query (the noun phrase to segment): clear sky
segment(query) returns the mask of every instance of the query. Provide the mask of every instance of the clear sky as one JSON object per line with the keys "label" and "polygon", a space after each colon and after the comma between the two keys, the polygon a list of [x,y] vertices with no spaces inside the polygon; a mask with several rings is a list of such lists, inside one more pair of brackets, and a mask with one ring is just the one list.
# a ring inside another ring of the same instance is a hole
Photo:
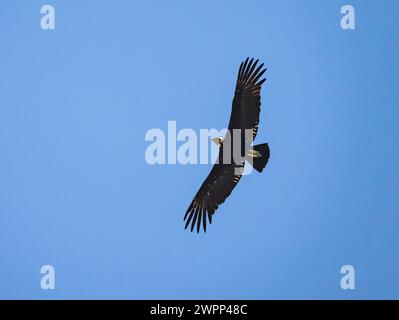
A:
{"label": "clear sky", "polygon": [[[67,298],[177,299],[228,298],[236,299],[315,298],[399,298],[398,170],[399,100],[398,76],[399,2],[395,1],[145,1],[0,0],[0,298],[62,299]],[[227,126],[239,63],[247,56],[259,57],[268,67],[267,81],[263,87],[261,121],[257,142],[270,143],[271,157],[266,171],[243,177],[230,198],[219,208],[207,233],[198,235],[184,230],[183,216],[195,193],[210,170],[211,165],[148,165],[143,157],[146,149],[145,133],[152,128],[167,129],[167,121],[176,121],[178,129],[223,128]],[[356,30],[341,30],[340,7],[351,3],[356,9]],[[43,4],[52,4],[56,11],[56,30],[42,30],[40,9]],[[340,268],[348,263],[356,269],[356,290],[342,290]],[[56,290],[42,290],[40,268],[47,263],[55,267]]]}

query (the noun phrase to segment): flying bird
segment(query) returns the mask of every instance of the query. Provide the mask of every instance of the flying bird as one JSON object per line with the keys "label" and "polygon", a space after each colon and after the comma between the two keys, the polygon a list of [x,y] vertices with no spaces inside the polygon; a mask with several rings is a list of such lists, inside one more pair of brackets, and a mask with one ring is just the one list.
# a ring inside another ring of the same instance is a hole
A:
{"label": "flying bird", "polygon": [[211,140],[219,146],[219,152],[217,160],[208,176],[199,189],[187,210],[184,219],[186,222],[185,229],[191,224],[191,232],[196,227],[198,234],[202,224],[204,232],[206,232],[207,220],[212,224],[212,217],[217,209],[227,198],[240,180],[243,173],[246,159],[259,173],[263,171],[269,159],[270,153],[269,147],[267,143],[252,146],[258,131],[260,108],[261,104],[260,99],[260,93],[262,85],[267,78],[260,79],[266,70],[263,63],[257,66],[259,60],[247,59],[240,64],[237,78],[230,119],[225,137],[216,137]]}

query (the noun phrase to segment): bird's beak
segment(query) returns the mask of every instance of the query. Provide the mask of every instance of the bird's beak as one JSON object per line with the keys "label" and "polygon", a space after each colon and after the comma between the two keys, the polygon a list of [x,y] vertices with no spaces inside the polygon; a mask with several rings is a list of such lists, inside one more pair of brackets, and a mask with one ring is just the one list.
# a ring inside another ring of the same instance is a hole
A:
{"label": "bird's beak", "polygon": [[219,138],[215,137],[211,139],[216,145],[220,145],[220,143]]}
{"label": "bird's beak", "polygon": [[222,139],[218,137],[215,137],[211,139],[216,145],[221,146]]}

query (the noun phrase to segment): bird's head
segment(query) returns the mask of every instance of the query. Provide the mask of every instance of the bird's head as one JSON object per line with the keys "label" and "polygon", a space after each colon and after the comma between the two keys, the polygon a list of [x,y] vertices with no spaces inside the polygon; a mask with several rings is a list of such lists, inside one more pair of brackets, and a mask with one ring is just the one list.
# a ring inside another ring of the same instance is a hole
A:
{"label": "bird's head", "polygon": [[211,139],[216,145],[221,146],[223,143],[224,139],[221,137],[215,137]]}

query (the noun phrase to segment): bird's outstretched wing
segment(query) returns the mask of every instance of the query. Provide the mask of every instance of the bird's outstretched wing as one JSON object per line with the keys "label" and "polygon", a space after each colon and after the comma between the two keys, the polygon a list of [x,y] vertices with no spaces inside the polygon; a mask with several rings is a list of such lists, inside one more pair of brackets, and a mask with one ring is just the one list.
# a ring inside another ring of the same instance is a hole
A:
{"label": "bird's outstretched wing", "polygon": [[260,109],[261,102],[260,101],[260,93],[262,84],[266,81],[266,78],[260,79],[266,70],[263,63],[257,67],[258,60],[250,59],[248,57],[245,61],[241,62],[237,78],[235,93],[232,105],[232,110],[228,128],[229,130],[236,129],[251,129],[253,134],[252,141],[255,139],[258,130]]}
{"label": "bird's outstretched wing", "polygon": [[[212,216],[220,204],[222,204],[231,193],[241,178],[244,167],[244,159],[241,163],[223,164],[219,154],[219,160],[213,167],[210,173],[198,191],[191,203],[184,217],[186,224],[186,228],[191,224],[191,231],[193,231],[196,225],[198,233],[202,223],[205,233],[206,231],[207,218],[212,224]],[[240,66],[238,74],[235,92],[229,124],[228,128],[230,131],[234,129],[248,129],[252,130],[252,142],[255,138],[258,130],[260,107],[260,93],[261,87],[266,79],[260,79],[266,70],[262,64],[257,67],[258,60],[251,59],[247,58]]]}
{"label": "bird's outstretched wing", "polygon": [[209,223],[212,223],[212,216],[220,204],[222,204],[231,193],[241,178],[244,167],[244,161],[240,164],[223,164],[215,163],[210,173],[198,191],[191,203],[184,217],[186,224],[185,228],[187,228],[191,221],[191,232],[197,224],[197,232],[199,232],[202,222],[204,231],[206,232],[207,217],[209,219]]}

